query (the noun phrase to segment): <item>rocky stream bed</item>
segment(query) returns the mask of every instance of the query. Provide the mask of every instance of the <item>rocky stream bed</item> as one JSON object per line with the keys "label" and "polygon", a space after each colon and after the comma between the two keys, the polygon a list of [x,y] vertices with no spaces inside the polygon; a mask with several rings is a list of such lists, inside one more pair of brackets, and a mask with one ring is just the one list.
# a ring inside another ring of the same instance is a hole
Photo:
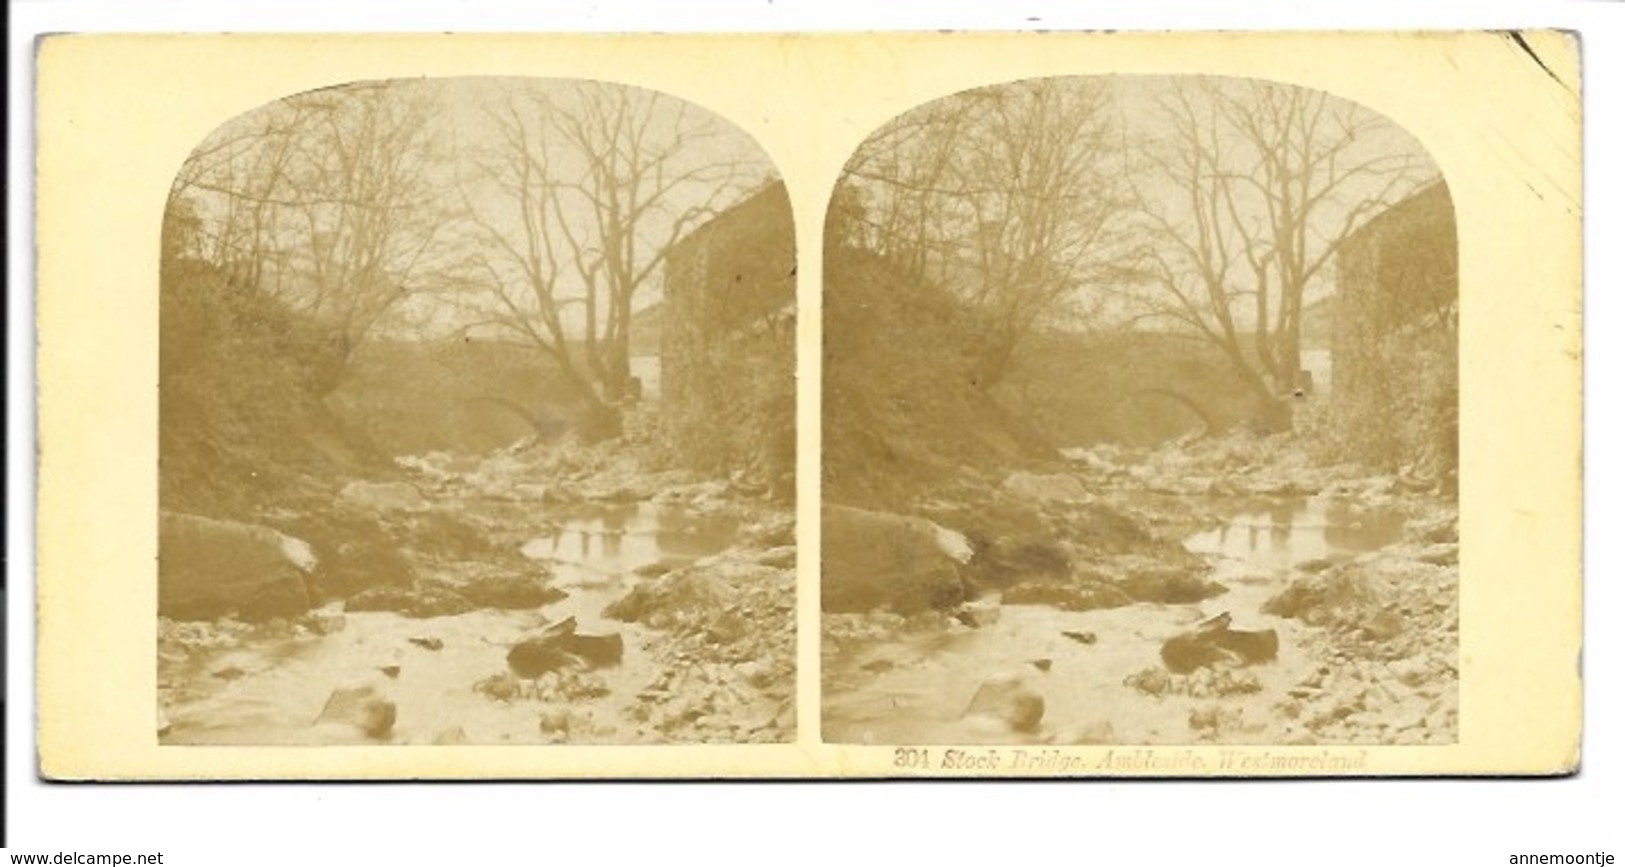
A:
{"label": "rocky stream bed", "polygon": [[[1051,473],[1015,473],[989,488],[922,503],[918,514],[940,537],[938,562],[958,562],[917,606],[898,596],[875,606],[847,605],[842,576],[825,573],[823,737],[856,743],[1247,744],[1441,744],[1457,739],[1457,537],[1454,498],[1407,474],[1370,475],[1353,466],[1314,464],[1285,439],[1239,435],[1153,450],[1072,450],[1069,465]],[[964,578],[961,599],[949,604],[955,571]],[[887,568],[859,557],[835,568]]]}
{"label": "rocky stream bed", "polygon": [[[158,625],[159,735],[163,744],[471,744],[777,742],[794,739],[794,520],[789,509],[730,483],[642,472],[634,460],[604,452],[531,449],[474,457],[434,454],[399,460],[399,479],[348,482],[323,511],[268,513],[262,526],[167,515],[167,550],[176,557]],[[284,578],[230,599],[205,597],[183,586],[189,561],[219,584],[222,547],[238,562],[284,558]]]}

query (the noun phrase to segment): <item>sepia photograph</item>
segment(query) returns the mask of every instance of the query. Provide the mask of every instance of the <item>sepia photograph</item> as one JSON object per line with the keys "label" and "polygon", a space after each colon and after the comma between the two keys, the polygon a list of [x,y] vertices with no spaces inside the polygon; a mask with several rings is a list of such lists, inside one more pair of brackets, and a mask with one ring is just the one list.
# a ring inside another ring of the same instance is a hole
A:
{"label": "sepia photograph", "polygon": [[852,744],[1257,745],[1452,745],[1458,738],[1458,239],[1451,189],[1427,150],[1406,130],[1356,102],[1311,88],[1238,76],[1118,76],[1041,77],[968,90],[915,107],[872,133],[847,163],[829,205],[824,252],[822,593],[823,737]]}
{"label": "sepia photograph", "polygon": [[164,204],[159,272],[159,477],[156,735],[163,745],[754,743],[795,738],[795,243],[787,194],[773,164],[745,132],[699,106],[646,89],[584,80],[450,78],[359,81],[290,96],[221,123],[182,164]]}
{"label": "sepia photograph", "polygon": [[59,35],[39,44],[37,582],[11,604],[35,615],[37,773],[43,781],[847,779],[1574,775],[1581,762],[1581,228],[1579,49],[1571,34],[1548,32],[639,35]]}
{"label": "sepia photograph", "polygon": [[660,861],[682,850],[922,862],[1054,860],[1344,865],[1617,863],[1621,796],[1616,631],[1594,627],[1618,606],[1614,427],[1620,272],[1622,4],[1488,0],[1472,4],[854,3],[850,0],[584,4],[22,1],[11,5],[8,437],[6,840],[14,863],[451,864],[497,859]]}

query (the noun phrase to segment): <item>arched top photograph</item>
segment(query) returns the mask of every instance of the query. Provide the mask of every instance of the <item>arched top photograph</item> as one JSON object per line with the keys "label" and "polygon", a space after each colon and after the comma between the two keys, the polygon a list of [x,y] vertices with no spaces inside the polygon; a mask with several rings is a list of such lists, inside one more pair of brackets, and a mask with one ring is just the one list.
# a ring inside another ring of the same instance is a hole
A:
{"label": "arched top photograph", "polygon": [[[161,744],[471,744],[772,742],[793,738],[795,248],[789,200],[776,168],[748,134],[703,107],[653,90],[589,80],[450,78],[362,81],[296,94],[230,119],[200,143],[177,172],[165,206],[160,256],[159,733]],[[730,673],[704,685],[681,677],[694,659]]]}
{"label": "arched top photograph", "polygon": [[[1448,744],[1457,741],[1457,294],[1456,219],[1448,184],[1423,144],[1382,115],[1326,91],[1242,77],[1109,75],[1028,79],[967,90],[913,108],[873,131],[847,162],[830,201],[825,236],[824,500],[825,735],[838,742],[1124,744]],[[1382,700],[1365,696],[1369,682],[1383,683]]]}

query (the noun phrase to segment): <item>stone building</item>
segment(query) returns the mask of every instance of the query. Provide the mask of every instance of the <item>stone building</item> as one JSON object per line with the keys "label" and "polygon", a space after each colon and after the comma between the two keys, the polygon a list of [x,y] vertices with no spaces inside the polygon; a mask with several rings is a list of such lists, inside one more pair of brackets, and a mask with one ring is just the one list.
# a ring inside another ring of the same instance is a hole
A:
{"label": "stone building", "polygon": [[1337,254],[1337,310],[1332,345],[1335,400],[1353,455],[1398,469],[1406,467],[1450,481],[1456,466],[1458,254],[1455,214],[1448,188],[1441,178],[1374,217],[1343,242]]}
{"label": "stone building", "polygon": [[792,216],[785,186],[775,181],[685,236],[669,252],[665,265],[660,358],[661,438],[665,453],[674,464],[760,486],[777,496],[790,497],[793,491],[795,440],[795,248]]}

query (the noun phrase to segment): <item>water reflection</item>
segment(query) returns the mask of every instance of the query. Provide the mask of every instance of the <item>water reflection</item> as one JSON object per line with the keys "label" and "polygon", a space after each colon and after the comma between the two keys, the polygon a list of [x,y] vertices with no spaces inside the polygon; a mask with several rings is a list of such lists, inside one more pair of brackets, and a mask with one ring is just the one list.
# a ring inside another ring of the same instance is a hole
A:
{"label": "water reflection", "polygon": [[700,517],[646,503],[598,506],[566,521],[551,533],[530,540],[521,549],[528,558],[552,562],[566,581],[579,577],[620,575],[659,561],[680,564],[714,554],[728,545],[738,529],[735,521],[721,517]]}
{"label": "water reflection", "polygon": [[1358,504],[1344,499],[1313,498],[1296,500],[1273,500],[1248,504],[1237,510],[1224,525],[1189,536],[1185,544],[1190,551],[1244,560],[1269,568],[1285,568],[1312,559],[1341,560],[1397,541],[1403,526],[1403,515],[1360,508]]}

